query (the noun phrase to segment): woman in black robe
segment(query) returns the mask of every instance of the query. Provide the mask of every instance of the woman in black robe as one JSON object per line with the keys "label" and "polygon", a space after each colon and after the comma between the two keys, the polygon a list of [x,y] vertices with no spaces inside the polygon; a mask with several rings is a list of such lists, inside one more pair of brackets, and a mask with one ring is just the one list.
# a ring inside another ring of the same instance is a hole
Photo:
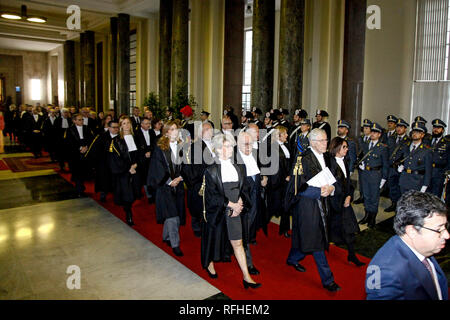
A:
{"label": "woman in black robe", "polygon": [[348,249],[348,261],[354,263],[357,267],[365,265],[357,259],[354,249],[355,233],[360,231],[351,203],[353,196],[354,188],[350,180],[349,164],[345,157],[348,151],[348,145],[347,141],[339,137],[335,137],[330,144],[330,152],[331,156],[330,169],[337,181],[334,185],[335,189],[334,195],[330,197],[330,240],[336,243],[345,243]]}
{"label": "woman in black robe", "polygon": [[[279,235],[283,235],[287,238],[289,238],[290,222],[290,217],[289,212],[283,209],[283,199],[286,192],[287,184],[290,178],[291,158],[287,141],[288,135],[286,126],[276,126],[276,131],[272,134],[274,142],[271,144],[271,153],[270,151],[271,162],[278,160],[278,170],[273,174],[268,176],[268,185],[267,202],[269,214],[280,218]],[[277,148],[276,152],[272,152],[273,148]],[[272,157],[278,157],[278,159],[273,159]]]}
{"label": "woman in black robe", "polygon": [[226,134],[221,134],[213,137],[213,145],[218,159],[216,163],[211,165],[206,169],[202,189],[203,193],[204,219],[202,228],[201,259],[202,265],[206,270],[211,278],[217,278],[218,276],[214,268],[214,262],[226,260],[230,243],[233,249],[235,256],[243,275],[243,282],[244,288],[257,288],[262,285],[252,279],[248,269],[243,243],[245,228],[242,228],[241,214],[245,214],[245,209],[250,208],[249,186],[246,180],[246,173],[245,164],[232,164],[233,149],[235,142],[233,136]]}
{"label": "woman in black robe", "polygon": [[113,138],[109,147],[108,162],[111,171],[114,191],[114,202],[123,207],[126,214],[126,223],[131,226],[134,225],[131,208],[133,203],[140,194],[140,188],[139,177],[136,173],[138,153],[137,145],[135,141],[130,118],[125,116],[120,119],[119,124],[120,128],[119,135]]}
{"label": "woman in black robe", "polygon": [[182,147],[179,138],[179,125],[174,121],[168,121],[164,126],[161,137],[158,141],[155,147],[151,158],[149,167],[147,185],[156,190],[155,197],[157,223],[163,223],[163,241],[172,247],[174,254],[178,256],[183,256],[180,246],[179,227],[185,224],[185,194],[183,182],[183,178],[181,175],[181,158],[180,154]]}

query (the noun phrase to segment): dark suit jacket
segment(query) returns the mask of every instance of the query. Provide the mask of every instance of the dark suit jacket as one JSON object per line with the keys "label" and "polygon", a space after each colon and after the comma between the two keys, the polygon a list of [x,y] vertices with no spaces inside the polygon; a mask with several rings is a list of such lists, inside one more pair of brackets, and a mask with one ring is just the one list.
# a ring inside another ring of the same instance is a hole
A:
{"label": "dark suit jacket", "polygon": [[[423,264],[405,243],[397,235],[390,238],[378,251],[372,260],[367,270],[366,279],[366,291],[368,300],[434,300],[438,299],[438,295],[429,272]],[[442,296],[443,300],[448,300],[448,283],[445,275],[434,257],[429,258],[435,267],[439,284],[441,288]],[[377,286],[376,278],[380,279],[379,286]],[[380,273],[377,274],[378,269]]]}

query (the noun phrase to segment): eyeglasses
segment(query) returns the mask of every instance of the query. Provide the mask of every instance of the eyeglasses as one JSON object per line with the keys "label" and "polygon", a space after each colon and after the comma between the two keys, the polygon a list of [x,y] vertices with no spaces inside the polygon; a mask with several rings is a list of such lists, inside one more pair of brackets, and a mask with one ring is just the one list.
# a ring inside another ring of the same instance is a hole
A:
{"label": "eyeglasses", "polygon": [[347,145],[343,145],[342,148],[344,149],[348,149],[348,146]]}
{"label": "eyeglasses", "polygon": [[232,122],[224,122],[226,123],[222,123],[225,125],[232,125]]}
{"label": "eyeglasses", "polygon": [[443,235],[446,231],[449,232],[449,226],[450,226],[449,222],[447,222],[444,229],[442,230],[437,230],[422,226],[417,226],[434,232],[441,234],[440,235],[440,236],[444,236]]}

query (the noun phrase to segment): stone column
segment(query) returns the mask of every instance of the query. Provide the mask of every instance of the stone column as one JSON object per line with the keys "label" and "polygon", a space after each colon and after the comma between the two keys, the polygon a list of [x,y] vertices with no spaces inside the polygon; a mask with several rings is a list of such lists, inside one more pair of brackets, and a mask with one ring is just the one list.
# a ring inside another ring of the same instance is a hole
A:
{"label": "stone column", "polygon": [[130,16],[127,14],[118,14],[118,42],[119,46],[118,53],[118,117],[121,114],[130,114],[130,43],[129,35],[130,21]]}
{"label": "stone column", "polygon": [[346,0],[345,5],[345,20],[344,43],[343,77],[342,90],[342,97],[341,118],[350,122],[352,126],[349,136],[356,137],[360,134],[360,130],[362,107],[364,68],[365,38],[367,0]]}
{"label": "stone column", "polygon": [[117,17],[111,17],[110,20],[111,45],[110,54],[110,98],[113,102],[113,107],[116,115],[118,114],[117,105],[117,40],[118,32],[117,27],[118,21]]}
{"label": "stone column", "polygon": [[225,0],[225,21],[224,52],[224,70],[223,81],[224,85],[223,90],[223,106],[232,106],[235,114],[240,114],[242,107],[243,64],[244,46],[244,20],[245,0]]}
{"label": "stone column", "polygon": [[273,101],[273,79],[274,57],[274,40],[275,18],[275,0],[254,0],[253,5],[253,28],[252,51],[252,63],[251,86],[251,106],[260,108],[263,112],[271,109]]}
{"label": "stone column", "polygon": [[84,68],[85,90],[85,100],[86,106],[90,107],[95,110],[98,108],[95,104],[95,33],[92,31],[86,31],[85,34],[86,49],[86,53],[84,63]]}
{"label": "stone column", "polygon": [[303,56],[304,48],[304,26],[305,0],[298,0],[294,1],[286,0],[281,0],[280,17],[280,34],[279,57],[279,106],[288,109],[291,115],[294,110],[302,105]]}
{"label": "stone column", "polygon": [[81,108],[85,106],[85,90],[84,65],[86,49],[86,40],[85,42],[86,37],[85,33],[81,33],[80,36],[80,47],[79,64],[80,68],[79,72],[80,72],[79,78],[80,94],[79,108]]}
{"label": "stone column", "polygon": [[75,44],[73,40],[67,40],[64,44],[64,82],[65,104],[66,107],[75,106],[76,104],[76,93],[75,70]]}
{"label": "stone column", "polygon": [[173,0],[172,29],[172,56],[171,54],[172,68],[171,77],[172,85],[171,89],[173,98],[179,88],[184,88],[183,93],[187,95],[188,91],[188,55],[189,17],[189,0]]}
{"label": "stone column", "polygon": [[172,35],[172,0],[160,0],[159,25],[160,42],[159,49],[159,95],[160,101],[163,106],[168,106],[170,102],[171,78],[171,57]]}

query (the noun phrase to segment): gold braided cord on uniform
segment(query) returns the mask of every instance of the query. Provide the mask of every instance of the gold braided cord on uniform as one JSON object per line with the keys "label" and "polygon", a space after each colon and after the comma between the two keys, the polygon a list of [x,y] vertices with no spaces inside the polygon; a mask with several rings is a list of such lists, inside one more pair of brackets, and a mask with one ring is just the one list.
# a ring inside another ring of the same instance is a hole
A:
{"label": "gold braided cord on uniform", "polygon": [[109,148],[109,152],[112,153],[114,150],[120,157],[120,154],[117,150],[114,145],[114,140],[112,140]]}
{"label": "gold braided cord on uniform", "polygon": [[202,185],[199,191],[199,195],[202,196],[203,204],[203,214],[205,222],[207,222],[206,215],[205,198],[205,189],[206,185],[205,180],[205,175],[203,175],[203,178]]}
{"label": "gold braided cord on uniform", "polygon": [[302,161],[302,156],[298,156],[297,159],[297,161],[294,167],[293,172],[294,177],[295,181],[295,194],[293,195],[297,195],[297,176],[303,174],[303,169],[301,159]]}
{"label": "gold braided cord on uniform", "polygon": [[92,142],[90,146],[89,147],[88,151],[85,153],[84,157],[86,158],[88,154],[95,142],[98,138],[100,135],[99,136],[98,134]]}
{"label": "gold braided cord on uniform", "polygon": [[190,157],[191,145],[190,143],[186,154],[186,156],[187,164],[191,164]]}

